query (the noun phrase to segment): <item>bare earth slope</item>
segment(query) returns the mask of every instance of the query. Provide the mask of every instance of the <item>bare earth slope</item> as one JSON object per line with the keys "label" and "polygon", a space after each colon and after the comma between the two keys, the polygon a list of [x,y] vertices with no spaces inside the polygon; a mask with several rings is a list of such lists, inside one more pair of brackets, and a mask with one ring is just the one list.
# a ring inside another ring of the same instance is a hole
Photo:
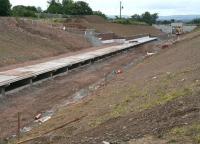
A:
{"label": "bare earth slope", "polygon": [[30,22],[23,21],[19,19],[13,18],[0,18],[0,67],[5,66],[12,64],[20,63],[32,60],[40,59],[46,57],[50,57],[69,52],[77,51],[81,49],[87,48],[91,46],[84,37],[77,35],[72,34],[56,29],[51,29],[48,25],[37,23],[39,24],[35,24]]}
{"label": "bare earth slope", "polygon": [[[200,31],[197,31],[188,35],[184,36],[184,40],[174,44],[168,49],[161,50],[158,54],[148,58],[136,65],[127,65],[126,68],[119,66],[117,67],[123,69],[123,74],[114,75],[114,79],[108,79],[97,87],[89,96],[82,101],[68,106],[61,106],[51,120],[35,128],[30,132],[24,135],[21,141],[34,138],[28,143],[38,143],[81,144],[88,144],[101,143],[104,141],[117,144],[160,143],[200,143],[200,95],[200,51],[199,47]],[[130,52],[129,59],[129,64],[137,59],[142,58],[138,56],[143,53],[141,52],[132,58]],[[144,51],[151,51],[155,50],[156,44]],[[77,118],[81,119],[77,121],[66,125],[63,125]],[[137,49],[143,49],[145,47],[141,47]],[[113,70],[107,69],[112,73]],[[54,132],[50,130],[55,129]]]}
{"label": "bare earth slope", "polygon": [[91,45],[83,36],[76,34],[62,31],[61,29],[64,24],[67,27],[77,28],[82,29],[91,28],[95,28],[99,32],[113,32],[121,36],[127,36],[148,33],[156,35],[160,35],[160,31],[150,26],[129,25],[125,25],[110,23],[100,17],[96,16],[84,16],[82,17],[75,17],[68,19],[62,19],[61,22],[54,22],[52,19],[46,22],[46,20],[35,20],[19,18],[6,18],[0,17],[0,67],[27,62],[33,61],[56,56],[67,53],[77,51],[91,47]]}
{"label": "bare earth slope", "polygon": [[[98,93],[98,97],[105,99],[104,101],[99,100],[99,103],[104,105],[103,110],[110,109],[108,113],[104,113],[97,118],[98,123],[102,123],[102,124],[91,130],[77,134],[73,137],[68,139],[69,143],[101,143],[105,141],[113,143],[129,143],[133,144],[142,143],[199,143],[200,141],[199,137],[200,133],[199,124],[200,126],[200,85],[199,81],[200,65],[199,32],[195,32],[192,39],[192,34],[187,35],[189,39],[186,39],[173,46],[170,50],[163,52],[158,55],[146,60],[122,76],[119,76],[116,81],[109,85]],[[107,97],[113,97],[109,104],[114,106],[105,106],[105,101],[109,101]],[[94,103],[94,99],[89,103]],[[109,117],[114,117],[111,119],[107,118]],[[122,101],[118,102],[119,98]],[[99,105],[95,107],[101,107]]]}
{"label": "bare earth slope", "polygon": [[92,28],[96,29],[99,33],[100,32],[104,33],[113,32],[120,36],[129,36],[141,34],[146,34],[148,33],[154,35],[158,35],[162,33],[157,29],[154,28],[154,27],[146,25],[126,25],[113,23],[109,22],[102,18],[98,16],[84,16],[82,17],[72,19],[74,20],[70,20],[66,23],[77,24],[84,26],[82,27]]}

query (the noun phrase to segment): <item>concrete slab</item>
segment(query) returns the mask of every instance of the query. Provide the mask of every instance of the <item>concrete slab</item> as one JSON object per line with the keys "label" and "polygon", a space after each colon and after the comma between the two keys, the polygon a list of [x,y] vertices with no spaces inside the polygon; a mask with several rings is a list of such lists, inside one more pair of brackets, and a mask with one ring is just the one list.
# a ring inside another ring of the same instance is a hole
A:
{"label": "concrete slab", "polygon": [[13,79],[16,79],[18,77],[16,76],[12,76],[0,75],[0,84],[5,85],[4,83],[10,84],[9,83],[9,81]]}

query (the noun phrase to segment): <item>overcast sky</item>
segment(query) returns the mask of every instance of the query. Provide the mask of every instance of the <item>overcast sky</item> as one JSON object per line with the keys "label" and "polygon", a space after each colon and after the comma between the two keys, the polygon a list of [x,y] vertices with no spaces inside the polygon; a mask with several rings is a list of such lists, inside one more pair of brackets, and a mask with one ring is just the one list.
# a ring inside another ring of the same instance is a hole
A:
{"label": "overcast sky", "polygon": [[[200,14],[200,7],[199,9],[200,4],[200,0],[122,0],[122,1],[124,8],[122,12],[123,15],[127,15],[140,14],[146,11],[154,12],[159,13],[160,16],[175,15],[185,15],[196,14]],[[119,4],[120,0],[82,0],[88,2],[92,9],[96,11],[99,10],[103,12],[108,15],[118,15],[119,13]],[[18,5],[33,5],[37,7],[40,6],[43,10],[47,8],[47,0],[10,0],[10,1],[13,6]]]}

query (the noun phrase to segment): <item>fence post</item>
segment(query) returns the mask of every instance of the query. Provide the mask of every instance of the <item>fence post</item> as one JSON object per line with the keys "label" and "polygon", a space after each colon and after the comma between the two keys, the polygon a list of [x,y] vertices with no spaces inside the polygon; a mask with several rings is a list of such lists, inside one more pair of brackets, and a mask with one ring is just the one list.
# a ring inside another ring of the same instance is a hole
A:
{"label": "fence post", "polygon": [[4,97],[5,95],[5,87],[3,86],[1,87],[0,88],[0,93],[1,91],[0,96],[0,97]]}
{"label": "fence post", "polygon": [[17,131],[17,137],[19,143],[20,140],[20,134],[21,120],[21,113],[19,111],[17,116],[18,118]]}

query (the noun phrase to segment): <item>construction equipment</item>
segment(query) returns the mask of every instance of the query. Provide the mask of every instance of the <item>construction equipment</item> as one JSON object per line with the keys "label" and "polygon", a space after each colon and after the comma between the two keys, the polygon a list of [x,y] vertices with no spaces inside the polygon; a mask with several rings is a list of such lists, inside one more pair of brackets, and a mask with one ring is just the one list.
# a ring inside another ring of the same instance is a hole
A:
{"label": "construction equipment", "polygon": [[183,34],[183,23],[173,23],[171,24],[172,30],[172,34],[180,35]]}

